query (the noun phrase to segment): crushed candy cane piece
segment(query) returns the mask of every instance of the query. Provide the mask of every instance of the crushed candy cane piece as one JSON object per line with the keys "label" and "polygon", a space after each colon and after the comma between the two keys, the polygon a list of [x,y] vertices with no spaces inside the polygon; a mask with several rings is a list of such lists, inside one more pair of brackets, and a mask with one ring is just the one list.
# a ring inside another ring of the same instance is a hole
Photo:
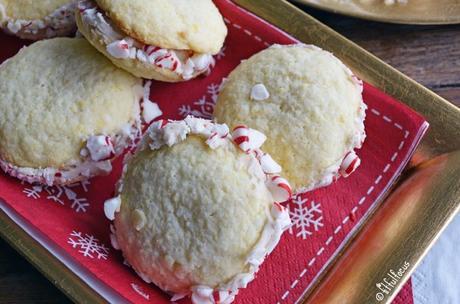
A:
{"label": "crushed candy cane piece", "polygon": [[243,125],[238,125],[240,126],[236,126],[233,130],[232,137],[233,140],[243,151],[248,152],[249,150],[249,129],[247,126]]}
{"label": "crushed candy cane piece", "polygon": [[220,291],[218,292],[219,296],[219,304],[228,304],[233,302],[236,296],[236,293],[238,292],[233,293],[228,291]]}
{"label": "crushed candy cane piece", "polygon": [[213,295],[213,289],[209,287],[205,286],[197,286],[192,288],[192,295],[191,299],[194,304],[213,304],[215,303]]}
{"label": "crushed candy cane piece", "polygon": [[163,113],[159,107],[157,103],[154,102],[149,99],[150,95],[151,83],[151,81],[147,81],[144,87],[143,95],[142,112],[142,117],[145,123],[149,124],[150,123],[155,119],[162,115]]}
{"label": "crushed candy cane piece", "polygon": [[115,58],[120,59],[125,59],[130,58],[130,48],[128,44],[125,40],[118,40],[108,44],[106,48],[108,53]]}
{"label": "crushed candy cane piece", "polygon": [[211,55],[207,54],[194,54],[190,59],[193,63],[196,70],[201,71],[206,70],[209,66],[211,61],[212,62],[213,61],[213,57]]}
{"label": "crushed candy cane piece", "polygon": [[267,153],[263,153],[258,159],[261,165],[263,171],[267,174],[273,174],[280,173],[282,170],[281,166],[268,154]]}
{"label": "crushed candy cane piece", "polygon": [[87,139],[86,147],[89,152],[91,159],[95,161],[107,160],[113,158],[115,155],[115,153],[112,141],[110,137],[103,135],[97,136],[92,136]]}
{"label": "crushed candy cane piece", "polygon": [[261,132],[250,128],[249,131],[249,148],[250,150],[254,150],[260,148],[266,140],[268,138]]}
{"label": "crushed candy cane piece", "polygon": [[288,209],[277,202],[275,202],[271,209],[271,214],[272,216],[275,220],[282,230],[284,230],[290,226],[291,224],[291,220],[290,218]]}
{"label": "crushed candy cane piece", "polygon": [[233,130],[232,139],[244,152],[248,153],[256,149],[260,148],[265,141],[267,137],[262,133],[256,130],[251,129],[244,125],[238,125]]}
{"label": "crushed candy cane piece", "polygon": [[113,198],[112,198],[105,201],[104,204],[104,213],[107,218],[112,221],[115,219],[115,213],[120,211],[121,204],[121,200],[120,196],[118,196]]}
{"label": "crushed candy cane piece", "polygon": [[339,171],[340,175],[344,177],[347,177],[356,170],[359,166],[361,162],[360,158],[359,158],[353,150],[346,155],[341,164]]}
{"label": "crushed candy cane piece", "polygon": [[165,130],[163,134],[163,139],[166,145],[170,147],[177,143],[178,142],[185,140],[190,129],[189,128],[185,121],[181,121],[177,123],[169,123],[164,126],[160,127]]}
{"label": "crushed candy cane piece", "polygon": [[275,201],[276,202],[284,202],[288,200],[292,195],[292,189],[290,185],[287,180],[278,175],[273,175],[268,181],[267,185],[272,194]]}
{"label": "crushed candy cane piece", "polygon": [[261,84],[257,84],[252,87],[250,96],[252,100],[261,101],[268,99],[270,96],[270,95],[265,85],[260,83]]}
{"label": "crushed candy cane piece", "polygon": [[226,137],[222,138],[217,132],[215,132],[206,140],[206,144],[212,149],[215,149],[225,144],[226,142]]}

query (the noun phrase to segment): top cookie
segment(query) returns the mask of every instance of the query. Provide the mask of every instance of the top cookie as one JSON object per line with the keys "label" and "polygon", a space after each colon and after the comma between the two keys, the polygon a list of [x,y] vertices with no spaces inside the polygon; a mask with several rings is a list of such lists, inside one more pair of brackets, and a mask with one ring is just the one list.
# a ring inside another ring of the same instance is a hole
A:
{"label": "top cookie", "polygon": [[[0,0],[0,7],[3,6],[4,8],[4,13],[10,18],[14,19],[33,20],[42,19],[52,13],[59,8],[73,1],[70,0],[8,0]],[[1,16],[1,8],[0,10],[0,20],[6,16]]]}
{"label": "top cookie", "polygon": [[85,142],[90,136],[103,134],[110,136],[122,131],[123,126],[133,124],[138,114],[135,110],[139,103],[139,87],[143,82],[128,73],[113,66],[110,61],[98,52],[85,39],[56,38],[35,43],[23,49],[15,56],[2,64],[0,70],[0,159],[18,167],[43,168],[61,168],[66,165],[78,163],[82,158],[81,152]]}
{"label": "top cookie", "polygon": [[122,29],[126,34],[146,44],[157,46],[162,48],[191,50],[198,53],[214,54],[218,53],[223,44],[227,31],[224,21],[218,10],[211,0],[173,0],[169,1],[157,0],[132,0],[128,1],[120,0],[96,0],[97,4],[102,8],[118,27]]}
{"label": "top cookie", "polygon": [[230,75],[219,96],[215,112],[215,116],[219,122],[226,123],[231,127],[243,123],[266,134],[268,138],[263,148],[283,167],[284,175],[296,189],[311,189],[329,184],[337,176],[344,160],[355,167],[359,163],[353,152],[350,157],[345,157],[355,148],[360,147],[365,136],[363,122],[365,105],[362,100],[362,84],[341,61],[330,53],[313,46],[297,45],[295,46],[275,46],[260,52],[238,66]]}

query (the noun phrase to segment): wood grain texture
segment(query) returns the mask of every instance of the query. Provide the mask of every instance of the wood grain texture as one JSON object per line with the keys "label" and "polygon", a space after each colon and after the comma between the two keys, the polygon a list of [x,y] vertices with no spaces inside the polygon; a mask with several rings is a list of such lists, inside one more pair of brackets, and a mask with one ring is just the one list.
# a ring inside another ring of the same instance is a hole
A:
{"label": "wood grain texture", "polygon": [[4,241],[0,238],[0,303],[63,303],[72,303],[66,297],[34,268],[21,256]]}
{"label": "wood grain texture", "polygon": [[[394,25],[365,21],[322,12],[311,8],[301,7],[307,12],[345,36],[371,52],[401,71],[458,106],[460,106],[460,25],[444,26],[416,26]],[[70,301],[25,260],[3,241],[0,240],[0,303],[69,303]]]}

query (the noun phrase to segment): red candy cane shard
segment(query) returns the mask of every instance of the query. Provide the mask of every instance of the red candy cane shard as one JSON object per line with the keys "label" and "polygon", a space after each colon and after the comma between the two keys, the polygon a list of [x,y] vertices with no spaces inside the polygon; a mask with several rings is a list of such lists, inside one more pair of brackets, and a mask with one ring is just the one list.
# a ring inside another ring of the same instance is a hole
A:
{"label": "red candy cane shard", "polygon": [[244,152],[248,153],[252,151],[256,150],[266,141],[266,136],[262,133],[256,130],[251,129],[244,125],[238,125],[233,130],[232,139]]}
{"label": "red candy cane shard", "polygon": [[287,180],[278,175],[274,175],[268,182],[268,187],[275,201],[279,203],[284,202],[291,198],[292,194],[292,189]]}
{"label": "red candy cane shard", "polygon": [[339,170],[340,175],[344,177],[347,177],[357,169],[361,162],[360,158],[358,157],[354,151],[352,151],[347,154],[343,160]]}
{"label": "red candy cane shard", "polygon": [[242,150],[245,152],[249,152],[249,129],[247,126],[243,125],[238,125],[240,126],[236,126],[233,130],[232,137],[233,140],[240,148]]}
{"label": "red candy cane shard", "polygon": [[115,156],[115,152],[113,144],[111,138],[108,136],[100,135],[98,136],[92,136],[87,140],[86,147],[92,160],[97,161],[102,161],[110,159]]}
{"label": "red candy cane shard", "polygon": [[277,209],[277,210],[281,212],[285,210],[286,208],[279,203],[277,202],[274,203],[274,204]]}

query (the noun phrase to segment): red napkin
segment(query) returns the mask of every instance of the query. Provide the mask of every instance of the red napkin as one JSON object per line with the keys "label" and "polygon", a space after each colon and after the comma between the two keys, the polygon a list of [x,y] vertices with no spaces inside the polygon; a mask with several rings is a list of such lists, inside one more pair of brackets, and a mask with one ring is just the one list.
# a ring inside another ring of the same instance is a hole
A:
{"label": "red napkin", "polygon": [[[419,114],[366,83],[364,90],[364,99],[369,107],[365,124],[368,136],[362,149],[357,152],[363,162],[354,174],[325,188],[297,196],[288,204],[294,224],[284,235],[279,245],[266,260],[253,282],[237,296],[235,303],[295,303],[339,250],[354,229],[360,225],[365,215],[375,208],[379,199],[401,172],[427,128],[427,123]],[[46,187],[24,184],[5,175],[0,174],[0,206],[22,227],[93,288],[111,302],[168,303],[170,297],[154,286],[145,283],[128,267],[124,265],[121,254],[110,246],[109,235],[109,221],[103,216],[103,201],[113,195],[114,185],[120,174],[120,160],[117,160],[112,175],[92,179],[88,182],[64,187]],[[225,18],[229,31],[225,46],[217,58],[216,67],[208,77],[178,84],[171,84],[154,82],[152,86],[151,99],[157,102],[164,113],[163,118],[178,119],[190,114],[203,117],[211,117],[222,79],[244,59],[274,43],[289,44],[296,40],[227,0],[215,1]],[[11,56],[22,46],[24,42],[1,34],[0,62]]]}

